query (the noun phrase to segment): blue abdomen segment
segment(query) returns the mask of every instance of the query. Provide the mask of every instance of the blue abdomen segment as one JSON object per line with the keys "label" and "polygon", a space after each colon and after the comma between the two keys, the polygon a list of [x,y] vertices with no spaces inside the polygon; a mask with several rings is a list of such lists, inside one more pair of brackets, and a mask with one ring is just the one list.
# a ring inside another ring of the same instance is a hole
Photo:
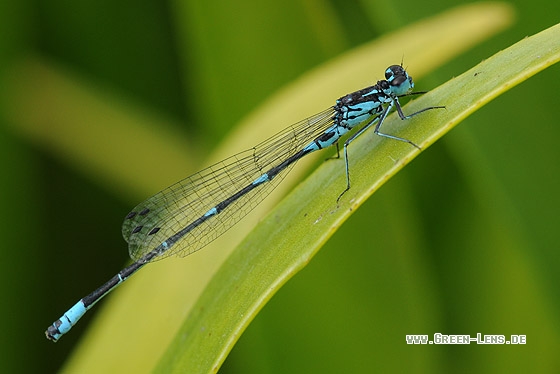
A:
{"label": "blue abdomen segment", "polygon": [[48,338],[56,342],[60,337],[69,331],[88,310],[85,306],[82,299],[80,300],[63,315],[60,319],[55,322],[47,329],[46,334]]}
{"label": "blue abdomen segment", "polygon": [[100,300],[118,286],[123,283],[126,279],[137,271],[150,261],[153,257],[157,255],[157,251],[155,250],[145,256],[145,262],[135,262],[125,268],[100,287],[79,301],[67,311],[63,315],[63,316],[48,327],[45,333],[47,338],[55,342],[72,328],[87,311]]}

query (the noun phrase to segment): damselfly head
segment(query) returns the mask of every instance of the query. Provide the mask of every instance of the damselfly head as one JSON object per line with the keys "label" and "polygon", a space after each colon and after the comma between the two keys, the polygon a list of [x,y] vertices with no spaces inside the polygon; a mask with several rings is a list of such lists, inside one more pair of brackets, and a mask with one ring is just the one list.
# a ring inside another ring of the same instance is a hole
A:
{"label": "damselfly head", "polygon": [[410,91],[414,87],[414,83],[412,79],[403,67],[399,65],[391,65],[385,72],[385,76],[391,87],[391,92],[397,96],[405,94]]}

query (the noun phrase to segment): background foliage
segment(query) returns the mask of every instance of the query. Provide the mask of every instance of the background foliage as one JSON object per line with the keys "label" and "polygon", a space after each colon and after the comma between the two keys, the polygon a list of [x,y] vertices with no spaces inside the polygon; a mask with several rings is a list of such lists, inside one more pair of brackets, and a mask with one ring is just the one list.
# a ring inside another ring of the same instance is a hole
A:
{"label": "background foliage", "polygon": [[[127,119],[84,118],[81,126],[112,120],[121,127],[100,131],[98,137],[114,139],[114,146],[105,144],[86,162],[69,157],[65,149],[52,148],[47,132],[40,139],[14,130],[11,115],[2,116],[0,147],[3,177],[0,193],[2,212],[2,280],[4,329],[0,361],[6,372],[46,372],[58,369],[87,325],[87,319],[57,346],[46,342],[41,332],[64,308],[119,270],[127,258],[118,228],[125,213],[141,199],[193,171],[232,126],[277,89],[318,64],[372,38],[451,7],[451,3],[314,1],[260,2],[246,0],[217,5],[191,2],[5,1],[0,9],[3,113],[19,112],[38,120],[62,99],[69,111],[53,118],[76,118],[75,98],[33,97],[45,87],[19,92],[18,88],[32,86],[34,82],[14,83],[12,74],[55,72],[71,78],[85,93],[108,98]],[[223,366],[222,372],[332,372],[414,368],[433,372],[536,368],[543,372],[558,370],[557,347],[559,298],[557,213],[560,201],[556,196],[559,187],[556,112],[558,69],[552,67],[484,107],[384,186],[337,232],[314,260],[272,299],[242,337]],[[520,39],[556,23],[559,4],[543,1],[514,3],[519,18],[513,27],[417,83],[419,88],[433,87]],[[150,163],[150,149],[134,147],[138,138],[151,133],[125,127],[127,121],[160,127],[166,139],[183,143],[190,151],[183,170]],[[406,346],[404,334],[434,334],[527,334],[528,346]],[[130,158],[130,174],[142,174],[147,183],[139,187],[133,178],[121,180],[99,167],[98,159]],[[30,107],[10,99],[27,96],[38,106]],[[80,138],[68,137],[69,146],[80,146]],[[405,61],[406,65],[413,71],[415,61]]]}

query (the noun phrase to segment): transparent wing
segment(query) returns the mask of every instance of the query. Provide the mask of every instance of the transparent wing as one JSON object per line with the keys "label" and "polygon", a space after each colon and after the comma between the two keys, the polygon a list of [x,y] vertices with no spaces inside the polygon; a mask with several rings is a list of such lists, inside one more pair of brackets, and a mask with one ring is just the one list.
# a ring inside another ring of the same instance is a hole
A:
{"label": "transparent wing", "polygon": [[[182,180],[161,191],[135,207],[125,219],[122,228],[123,237],[129,244],[129,256],[136,261],[206,213],[218,204],[250,184],[269,170],[295,154],[315,139],[333,124],[333,107],[288,127],[255,147],[228,158]],[[294,164],[292,164],[270,181],[258,186],[231,204],[218,214],[209,218],[195,227],[154,260],[174,255],[186,256],[202,248],[228,230],[263,200],[281,181]]]}

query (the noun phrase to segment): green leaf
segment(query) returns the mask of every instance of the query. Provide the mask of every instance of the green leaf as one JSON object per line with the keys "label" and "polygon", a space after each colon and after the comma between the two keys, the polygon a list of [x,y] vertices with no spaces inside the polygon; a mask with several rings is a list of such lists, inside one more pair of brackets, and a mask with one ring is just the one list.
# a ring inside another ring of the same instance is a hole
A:
{"label": "green leaf", "polygon": [[[344,170],[339,160],[326,162],[304,182],[299,186],[261,222],[232,254],[214,277],[198,301],[158,366],[159,372],[208,372],[219,367],[245,328],[272,295],[289,279],[308,263],[321,246],[344,221],[381,185],[417,155],[419,151],[408,145],[379,138],[370,131],[354,142],[350,150],[351,170],[360,170],[352,174],[352,188],[342,199],[339,205],[334,202],[344,186]],[[496,97],[554,63],[560,59],[560,24],[526,39],[499,53],[406,106],[406,114],[434,105],[446,105],[446,110],[433,110],[403,122],[393,114],[384,125],[385,131],[412,139],[425,148],[441,137],[462,120]]]}

